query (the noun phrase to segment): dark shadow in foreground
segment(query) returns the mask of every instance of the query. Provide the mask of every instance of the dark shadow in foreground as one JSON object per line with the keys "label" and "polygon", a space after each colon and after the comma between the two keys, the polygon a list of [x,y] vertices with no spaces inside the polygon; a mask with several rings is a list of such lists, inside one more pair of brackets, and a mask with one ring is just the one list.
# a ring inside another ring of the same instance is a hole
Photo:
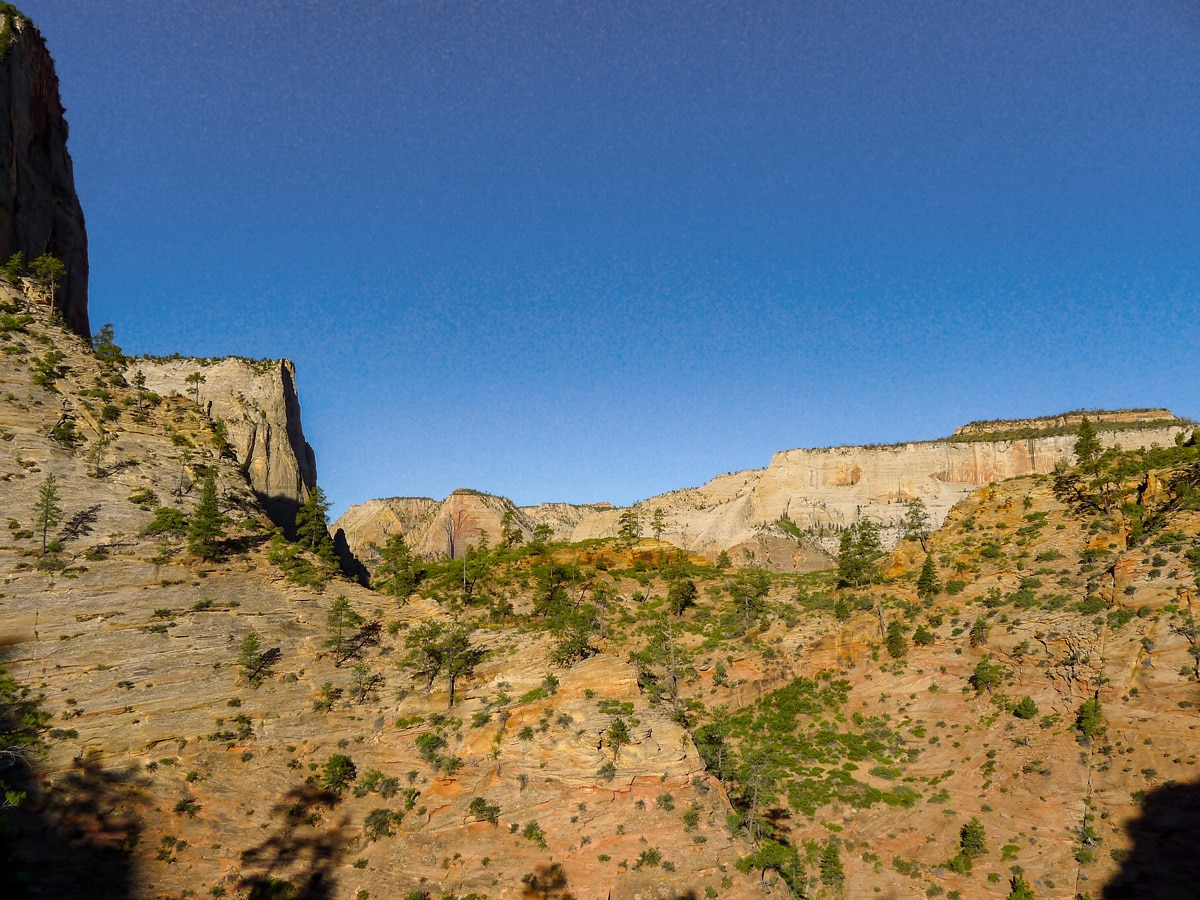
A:
{"label": "dark shadow in foreground", "polygon": [[29,794],[20,806],[0,813],[0,896],[7,898],[38,898],[106,900],[125,900],[135,895],[131,851],[140,838],[142,824],[133,812],[143,788],[135,772],[106,770],[81,762],[70,773],[56,778],[49,790],[38,790],[29,785]]}
{"label": "dark shadow in foreground", "polygon": [[1200,783],[1166,785],[1150,792],[1143,801],[1141,817],[1131,821],[1127,828],[1133,844],[1118,873],[1102,891],[1102,900],[1129,900],[1145,898],[1157,900],[1200,900]]}

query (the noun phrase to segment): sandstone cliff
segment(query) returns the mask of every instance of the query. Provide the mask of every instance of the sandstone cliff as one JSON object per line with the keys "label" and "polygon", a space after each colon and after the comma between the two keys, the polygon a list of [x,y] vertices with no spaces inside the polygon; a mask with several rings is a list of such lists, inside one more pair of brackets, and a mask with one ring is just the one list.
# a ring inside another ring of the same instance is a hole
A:
{"label": "sandstone cliff", "polygon": [[[285,529],[292,528],[297,510],[317,481],[315,455],[304,437],[295,382],[295,368],[291,360],[253,360],[233,357],[222,359],[140,359],[129,362],[125,377],[132,383],[138,369],[145,375],[147,389],[164,396],[176,394],[199,398],[200,406],[216,420],[224,423],[230,445],[271,520]],[[205,379],[197,385],[187,383],[187,377],[197,372]]]}
{"label": "sandstone cliff", "polygon": [[[881,524],[889,547],[897,541],[896,527],[906,511],[904,501],[919,497],[927,506],[933,527],[940,526],[950,508],[977,487],[1017,476],[1052,473],[1057,463],[1073,461],[1074,434],[1009,441],[936,441],[887,446],[789,450],[776,453],[768,468],[722,475],[698,488],[674,491],[638,503],[645,524],[656,507],[664,510],[668,526],[663,537],[685,549],[713,557],[722,550],[762,546],[777,568],[790,568],[768,549],[786,534],[776,523],[785,515],[802,531],[830,533],[866,517]],[[1171,445],[1178,434],[1190,432],[1190,425],[1178,424],[1101,432],[1103,443],[1129,449]],[[615,535],[620,509],[585,517],[571,533],[572,541]]]}
{"label": "sandstone cliff", "polygon": [[67,149],[68,130],[53,61],[36,26],[18,14],[0,11],[0,170],[8,176],[0,180],[0,262],[20,251],[28,262],[47,252],[60,258],[67,269],[54,301],[68,326],[83,337],[90,337],[88,310],[88,252],[83,213],[75,190],[72,161]]}

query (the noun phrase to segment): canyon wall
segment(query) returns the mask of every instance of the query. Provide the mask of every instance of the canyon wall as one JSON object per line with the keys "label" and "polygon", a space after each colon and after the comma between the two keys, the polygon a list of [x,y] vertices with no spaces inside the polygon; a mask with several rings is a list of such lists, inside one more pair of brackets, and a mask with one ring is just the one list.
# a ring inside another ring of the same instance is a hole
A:
{"label": "canyon wall", "polygon": [[6,175],[0,179],[0,262],[21,251],[27,264],[45,253],[58,257],[65,264],[65,274],[55,290],[53,301],[68,326],[83,337],[90,337],[88,310],[88,249],[83,213],[75,189],[72,160],[67,150],[68,130],[53,61],[36,26],[11,10],[0,12],[0,171]]}

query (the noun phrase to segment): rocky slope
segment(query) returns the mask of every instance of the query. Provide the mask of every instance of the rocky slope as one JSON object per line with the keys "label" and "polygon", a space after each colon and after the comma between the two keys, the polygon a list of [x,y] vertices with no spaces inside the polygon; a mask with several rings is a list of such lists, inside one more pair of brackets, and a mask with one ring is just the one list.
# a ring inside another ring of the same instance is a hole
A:
{"label": "rocky slope", "polygon": [[568,540],[581,521],[597,513],[612,510],[609,504],[583,506],[568,504],[544,504],[533,507],[516,507],[506,498],[467,489],[459,489],[442,501],[425,498],[396,497],[370,501],[350,507],[332,526],[335,531],[341,531],[355,556],[369,565],[377,548],[382,547],[390,536],[400,533],[414,553],[430,558],[459,556],[470,546],[478,547],[485,538],[490,547],[501,541],[503,516],[511,512],[511,527],[520,530],[523,540],[530,540],[537,525],[548,525],[555,540]]}
{"label": "rocky slope", "polygon": [[[366,896],[650,898],[787,896],[1005,898],[1018,873],[1040,898],[1186,896],[1196,883],[1186,848],[1196,806],[1197,576],[1200,572],[1200,449],[1190,445],[1115,458],[1088,472],[1022,476],[969,492],[927,543],[940,587],[916,589],[925,550],[901,543],[873,583],[841,587],[830,571],[799,576],[712,567],[661,542],[557,544],[432,565],[410,597],[386,596],[337,579],[318,559],[268,535],[271,527],[241,466],[220,451],[216,422],[192,398],[144,395],[24,302],[1,291],[0,348],[11,362],[0,371],[0,483],[8,526],[0,536],[0,644],[8,672],[43,696],[47,753],[32,759],[35,777],[0,771],[30,793],[20,808],[2,813],[18,834],[0,885],[33,897]],[[189,553],[183,531],[155,529],[164,509],[195,516],[201,467],[215,467],[227,535],[217,561]],[[453,703],[445,670],[420,662],[458,628],[478,656],[456,676]],[[63,512],[43,557],[35,505],[53,474]],[[249,633],[279,653],[256,681],[240,658]],[[370,626],[329,624],[339,595]],[[502,514],[503,502],[463,492],[454,503]],[[964,858],[963,828],[971,824],[979,840]],[[418,502],[395,514],[429,515]]]}
{"label": "rocky slope", "polygon": [[[338,579],[317,559],[265,541],[271,526],[242,467],[222,451],[216,421],[192,398],[131,389],[120,367],[104,365],[24,298],[0,287],[0,347],[10,361],[0,374],[0,481],[8,527],[0,536],[0,644],[4,666],[39,692],[51,719],[26,802],[6,815],[18,834],[5,878],[30,897],[180,897],[212,889],[215,895],[260,892],[287,881],[304,897],[402,896],[422,889],[453,894],[520,896],[530,878],[568,882],[579,897],[632,896],[650,889],[672,897],[699,883],[726,884],[726,896],[751,896],[754,880],[730,868],[748,845],[720,828],[729,806],[681,727],[641,698],[632,666],[608,656],[553,674],[548,639],[504,628],[482,629],[473,640],[486,657],[460,681],[452,710],[443,679],[424,691],[423,680],[398,667],[407,631],[426,621],[452,622],[437,603],[418,597],[405,605]],[[183,531],[155,527],[171,509],[193,517],[203,470],[215,467],[227,535],[220,560],[206,561],[188,553]],[[365,618],[385,617],[389,629],[370,633],[348,663],[327,650],[327,615],[340,594]],[[678,815],[654,805],[665,791],[701,810],[706,844],[683,856]],[[598,738],[609,720],[596,698],[629,705],[638,723],[618,758]],[[252,631],[280,655],[259,687],[238,664],[240,643]],[[35,504],[52,475],[62,515],[48,527],[50,552],[43,557]],[[323,767],[339,753],[352,758],[359,777],[343,793],[323,788]],[[673,872],[629,870],[648,844],[671,854]],[[471,811],[476,796],[498,812]],[[25,781],[7,766],[0,776]]]}
{"label": "rocky slope", "polygon": [[[315,454],[303,435],[294,364],[289,360],[253,360],[231,357],[218,359],[165,358],[132,360],[125,368],[126,379],[132,383],[137,372],[142,372],[147,389],[163,396],[180,395],[196,399],[211,418],[224,424],[229,444],[270,519],[290,531],[297,510],[317,481]],[[204,380],[188,382],[188,377],[197,375]]]}
{"label": "rocky slope", "polygon": [[0,182],[0,262],[20,251],[28,262],[48,252],[64,262],[67,271],[53,301],[69,327],[82,336],[89,336],[87,240],[83,214],[75,189],[72,161],[67,149],[68,130],[53,61],[36,26],[6,4],[7,11],[0,11],[0,170],[7,174]]}

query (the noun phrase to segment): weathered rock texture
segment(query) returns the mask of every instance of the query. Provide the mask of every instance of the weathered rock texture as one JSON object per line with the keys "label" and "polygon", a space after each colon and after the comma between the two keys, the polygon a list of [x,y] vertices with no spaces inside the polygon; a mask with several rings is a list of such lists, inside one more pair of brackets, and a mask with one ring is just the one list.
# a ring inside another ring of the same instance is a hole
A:
{"label": "weathered rock texture", "polygon": [[[449,622],[436,602],[416,597],[402,605],[348,582],[301,586],[287,581],[270,559],[269,526],[240,466],[216,448],[214,422],[190,397],[165,395],[149,403],[26,300],[0,284],[0,307],[23,322],[0,336],[9,364],[0,368],[0,492],[8,525],[0,531],[0,663],[24,683],[36,683],[54,725],[32,778],[6,764],[0,774],[30,789],[25,804],[0,816],[15,844],[8,871],[29,898],[255,896],[286,879],[297,897],[402,897],[417,892],[516,898],[526,893],[522,878],[559,863],[559,876],[580,900],[702,894],[706,885],[735,900],[759,897],[758,878],[732,866],[751,846],[725,829],[729,800],[678,723],[640,694],[636,669],[614,653],[559,670],[550,659],[547,633],[516,641],[515,630],[476,631],[472,639],[486,654],[473,674],[460,677],[452,710],[444,677],[428,687],[398,667],[408,630],[430,619]],[[214,468],[227,535],[221,560],[203,562],[190,554],[181,531],[146,534],[159,505],[194,515],[196,467]],[[375,679],[360,697],[350,691],[354,668],[326,650],[328,612],[339,594],[364,615],[386,615],[390,627],[358,654]],[[201,400],[232,394],[251,420],[278,394],[279,378],[247,379],[245,362],[226,361],[205,366]],[[280,655],[270,678],[253,687],[237,662],[242,641],[252,631]],[[43,558],[34,505],[53,474],[64,519],[49,530],[62,546]],[[352,756],[359,780],[341,795],[322,789],[321,769],[336,752]],[[599,701],[628,704],[631,735],[618,754],[600,739],[611,720]],[[35,366],[49,343],[64,354],[52,379],[35,378]],[[153,374],[160,391],[197,365],[180,360]],[[669,863],[648,872],[629,869],[650,845]],[[435,760],[418,742],[429,735],[444,740],[444,760]],[[77,437],[65,443],[51,432],[68,413]],[[496,806],[492,820],[471,808],[476,796]],[[367,819],[387,812],[380,834],[367,835]],[[696,822],[686,834],[680,818],[684,809],[695,809]],[[674,798],[674,809],[655,801],[666,792]],[[465,495],[448,509],[467,508]]]}
{"label": "weathered rock texture", "polygon": [[317,480],[315,456],[302,431],[300,407],[295,386],[295,366],[290,360],[253,360],[233,357],[221,359],[140,359],[130,363],[125,376],[131,383],[138,369],[145,375],[147,389],[164,396],[178,394],[195,398],[195,386],[185,380],[197,371],[205,380],[198,385],[199,404],[216,420],[224,423],[236,457],[272,521],[288,530],[293,526],[296,512]]}
{"label": "weathered rock texture", "polygon": [[956,429],[953,436],[970,438],[981,435],[994,435],[1020,431],[1032,430],[1044,433],[1077,429],[1086,416],[1099,429],[1119,430],[1124,427],[1140,428],[1152,423],[1170,424],[1176,422],[1176,418],[1169,410],[1162,408],[1147,409],[1131,409],[1111,411],[1088,411],[1078,410],[1055,416],[1029,419],[975,421]]}
{"label": "weathered rock texture", "polygon": [[62,260],[67,271],[53,301],[70,328],[82,336],[91,336],[88,315],[88,251],[83,213],[75,189],[72,161],[67,149],[68,130],[53,61],[37,28],[26,18],[0,12],[0,169],[6,176],[0,180],[0,262],[20,250],[27,263],[47,252]]}
{"label": "weathered rock texture", "polygon": [[[679,556],[668,543],[610,541],[555,548],[552,558],[574,572],[559,598],[599,616],[583,659],[563,660],[557,625],[539,612],[542,553],[491,565],[468,590],[435,573],[404,601],[338,580],[289,579],[295,560],[271,530],[240,466],[217,448],[215,422],[184,395],[148,401],[37,308],[1,284],[0,411],[0,664],[35,693],[47,713],[46,752],[0,773],[29,794],[19,809],[0,811],[8,842],[1,882],[31,898],[237,896],[562,898],[763,900],[791,896],[778,866],[742,871],[754,845],[729,813],[764,812],[760,826],[803,851],[797,888],[810,897],[1008,897],[1010,872],[1020,865],[1038,897],[1194,897],[1197,784],[1200,451],[1182,446],[1118,480],[1110,511],[1085,497],[1065,504],[1055,478],[1035,474],[971,491],[921,549],[904,542],[885,564],[888,582],[840,592],[831,576],[779,577],[690,563],[695,603],[673,612],[666,606]],[[197,466],[214,469],[227,536],[216,561],[190,554],[183,531],[148,527],[171,511],[195,517]],[[429,623],[466,627],[478,664],[455,681],[418,667]],[[349,660],[334,657],[329,613],[339,596],[376,625]],[[508,508],[501,499],[460,491],[443,506],[485,523]],[[986,848],[967,873],[948,866],[972,817],[986,828]],[[238,657],[251,631],[279,657],[257,687]],[[53,474],[62,515],[44,555],[35,504]],[[358,777],[338,794],[327,777],[335,753],[351,758]],[[916,575],[929,557],[947,590],[919,596]],[[734,496],[763,482],[762,471],[721,481]],[[431,500],[392,510],[436,521]],[[843,879],[820,878],[831,845]],[[43,355],[51,345],[64,355],[48,376]],[[1081,709],[1094,702],[1099,721],[1081,725]],[[1032,718],[1016,714],[1023,697],[1038,708]]]}

